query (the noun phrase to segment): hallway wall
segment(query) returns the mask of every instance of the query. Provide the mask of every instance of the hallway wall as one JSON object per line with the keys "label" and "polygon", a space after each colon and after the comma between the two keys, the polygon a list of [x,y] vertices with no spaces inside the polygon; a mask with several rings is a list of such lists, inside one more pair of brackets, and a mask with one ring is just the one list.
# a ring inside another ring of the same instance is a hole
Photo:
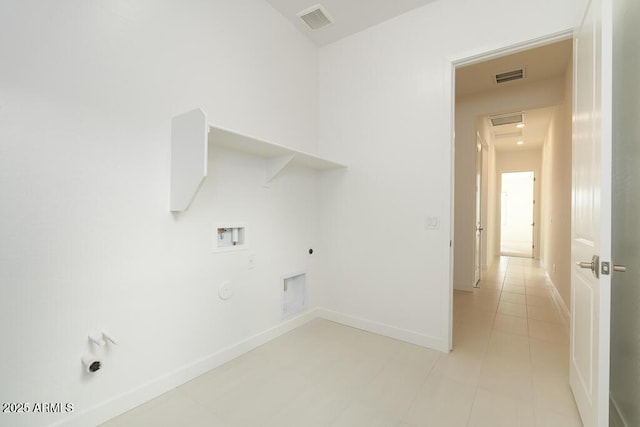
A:
{"label": "hallway wall", "polygon": [[561,297],[566,307],[570,307],[571,253],[571,230],[572,136],[571,122],[572,110],[572,64],[570,63],[566,73],[563,92],[564,98],[563,103],[556,108],[543,149],[542,172],[542,209],[541,222],[542,244],[540,257],[544,267]]}
{"label": "hallway wall", "polygon": [[476,123],[477,130],[487,142],[487,146],[483,148],[483,172],[482,225],[484,229],[482,236],[482,256],[483,268],[490,269],[496,259],[499,255],[500,249],[499,241],[496,240],[498,236],[493,231],[500,227],[499,216],[494,208],[496,203],[497,191],[496,158],[496,152],[495,145],[490,143],[492,136],[488,119],[484,118],[477,118]]}

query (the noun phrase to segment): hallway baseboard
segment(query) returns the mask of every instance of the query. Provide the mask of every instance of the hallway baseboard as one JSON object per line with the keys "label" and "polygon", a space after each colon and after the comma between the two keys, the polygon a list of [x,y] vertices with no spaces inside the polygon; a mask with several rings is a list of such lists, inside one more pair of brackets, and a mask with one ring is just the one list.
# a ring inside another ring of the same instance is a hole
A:
{"label": "hallway baseboard", "polygon": [[552,294],[553,300],[555,304],[559,310],[562,314],[563,320],[568,326],[570,322],[570,311],[564,302],[548,272],[545,272],[546,280]]}

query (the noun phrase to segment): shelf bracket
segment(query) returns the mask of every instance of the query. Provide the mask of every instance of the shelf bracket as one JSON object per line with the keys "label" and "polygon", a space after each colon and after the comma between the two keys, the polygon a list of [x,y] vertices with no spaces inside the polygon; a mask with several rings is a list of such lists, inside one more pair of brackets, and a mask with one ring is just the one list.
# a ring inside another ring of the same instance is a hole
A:
{"label": "shelf bracket", "polygon": [[170,210],[176,212],[187,210],[207,175],[208,143],[207,137],[209,129],[206,114],[200,109],[195,109],[176,117],[172,121],[171,146],[171,175]]}
{"label": "shelf bracket", "polygon": [[294,158],[297,154],[290,154],[286,155],[269,159],[266,160],[266,182],[268,183],[272,181]]}

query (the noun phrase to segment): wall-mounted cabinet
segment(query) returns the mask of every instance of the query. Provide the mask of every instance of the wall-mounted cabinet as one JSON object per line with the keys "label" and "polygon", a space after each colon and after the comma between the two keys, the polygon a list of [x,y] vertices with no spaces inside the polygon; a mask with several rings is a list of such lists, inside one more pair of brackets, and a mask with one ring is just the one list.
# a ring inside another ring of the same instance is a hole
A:
{"label": "wall-mounted cabinet", "polygon": [[196,109],[175,117],[172,121],[171,174],[171,188],[170,207],[171,211],[183,211],[187,209],[207,175],[207,160],[209,143],[214,145],[239,151],[260,157],[265,160],[265,182],[270,182],[289,165],[295,164],[317,170],[326,170],[348,167],[342,164],[297,150],[249,136],[240,134],[208,123],[206,113],[200,109]]}

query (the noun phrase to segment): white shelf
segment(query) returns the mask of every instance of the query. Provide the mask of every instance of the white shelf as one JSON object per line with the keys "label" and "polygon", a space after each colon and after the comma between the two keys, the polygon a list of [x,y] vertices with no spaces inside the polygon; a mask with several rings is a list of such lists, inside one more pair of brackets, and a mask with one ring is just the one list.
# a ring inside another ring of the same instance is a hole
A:
{"label": "white shelf", "polygon": [[172,152],[171,193],[171,211],[182,211],[187,209],[207,174],[207,148],[209,141],[212,145],[235,150],[257,156],[265,159],[265,182],[270,182],[289,165],[299,165],[316,170],[327,170],[347,167],[346,165],[290,148],[208,124],[206,114],[200,109],[195,109],[174,118],[172,122]]}
{"label": "white shelf", "polygon": [[310,154],[256,138],[244,135],[215,126],[210,126],[210,130],[209,139],[213,145],[228,148],[258,156],[267,159],[271,165],[273,170],[278,170],[271,176],[267,175],[267,181],[270,181],[281,170],[289,163],[302,165],[312,169],[321,170],[325,170],[339,168],[347,168],[342,164]]}

